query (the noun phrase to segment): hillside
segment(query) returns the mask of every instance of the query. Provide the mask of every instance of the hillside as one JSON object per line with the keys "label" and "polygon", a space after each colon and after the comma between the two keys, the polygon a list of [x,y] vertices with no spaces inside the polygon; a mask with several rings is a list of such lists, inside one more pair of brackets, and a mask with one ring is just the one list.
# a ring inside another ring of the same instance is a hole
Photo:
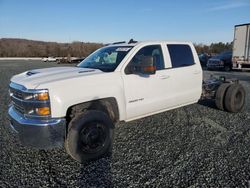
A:
{"label": "hillside", "polygon": [[102,46],[103,46],[103,44],[97,43],[89,43],[79,42],[65,43],[49,42],[30,40],[25,39],[7,38],[4,38],[0,39],[0,57],[39,57],[54,56],[58,57],[69,56],[85,57],[92,52]]}
{"label": "hillside", "polygon": [[[70,56],[81,57],[85,57],[97,49],[104,45],[103,44],[97,43],[88,43],[80,42],[64,43],[50,42],[30,40],[24,39],[6,38],[2,38],[0,41],[0,57],[45,57],[49,56],[62,57]],[[220,42],[218,43],[213,43],[209,45],[199,44],[195,44],[195,47],[198,53],[209,53],[216,54],[228,50],[232,50],[232,43],[224,43]]]}

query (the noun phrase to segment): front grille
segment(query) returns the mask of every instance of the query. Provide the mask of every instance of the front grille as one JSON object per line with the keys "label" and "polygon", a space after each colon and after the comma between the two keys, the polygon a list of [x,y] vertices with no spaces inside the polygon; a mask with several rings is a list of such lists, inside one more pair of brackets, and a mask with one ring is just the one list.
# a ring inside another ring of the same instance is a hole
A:
{"label": "front grille", "polygon": [[44,92],[48,92],[48,91],[44,89],[45,90],[29,90],[24,87],[24,86],[11,82],[9,86],[10,96],[11,103],[13,108],[17,113],[21,114],[26,118],[31,118],[38,119],[36,118],[43,119],[47,119],[51,116],[50,115],[44,116],[39,116],[36,112],[36,108],[49,107],[50,107],[50,102],[49,100],[45,101],[33,100],[32,96],[33,98],[34,93]]}
{"label": "front grille", "polygon": [[24,108],[21,106],[13,102],[12,102],[15,109],[17,111],[22,114],[26,113],[25,112]]}
{"label": "front grille", "polygon": [[10,91],[14,97],[18,98],[19,99],[23,99],[23,95],[22,91],[15,89],[10,87]]}
{"label": "front grille", "polygon": [[210,65],[217,65],[221,62],[217,61],[213,61],[211,60],[207,63]]}
{"label": "front grille", "polygon": [[20,113],[23,114],[25,113],[25,111],[24,107],[22,103],[23,98],[23,94],[22,91],[19,90],[11,87],[10,86],[11,100],[15,110]]}

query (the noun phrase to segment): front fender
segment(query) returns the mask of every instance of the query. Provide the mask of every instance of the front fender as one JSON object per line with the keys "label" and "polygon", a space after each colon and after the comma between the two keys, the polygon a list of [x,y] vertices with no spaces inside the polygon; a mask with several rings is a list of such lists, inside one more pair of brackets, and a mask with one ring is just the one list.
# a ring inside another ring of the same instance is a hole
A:
{"label": "front fender", "polygon": [[[86,78],[78,79],[73,79],[61,81],[58,81],[54,83],[50,83],[47,87],[49,91],[51,103],[51,114],[53,118],[65,117],[68,109],[72,106],[86,102],[101,99],[107,98],[111,98],[111,97],[116,99],[119,111],[119,120],[124,120],[126,116],[125,99],[122,78],[121,80],[120,73],[119,76],[110,76],[109,78],[105,77],[99,78],[101,77],[95,76],[95,81]],[[41,86],[44,88],[46,86]]]}

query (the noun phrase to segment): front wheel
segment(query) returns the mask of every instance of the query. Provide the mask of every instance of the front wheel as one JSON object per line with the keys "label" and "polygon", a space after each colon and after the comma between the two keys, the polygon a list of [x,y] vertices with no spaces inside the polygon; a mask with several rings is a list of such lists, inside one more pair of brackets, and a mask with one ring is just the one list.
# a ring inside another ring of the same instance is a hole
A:
{"label": "front wheel", "polygon": [[92,160],[98,159],[111,150],[113,139],[114,126],[112,121],[107,114],[103,112],[95,110],[90,110],[79,114],[74,117],[69,124],[68,129],[68,133],[66,137],[65,144],[65,148],[67,152],[72,158],[81,163]]}

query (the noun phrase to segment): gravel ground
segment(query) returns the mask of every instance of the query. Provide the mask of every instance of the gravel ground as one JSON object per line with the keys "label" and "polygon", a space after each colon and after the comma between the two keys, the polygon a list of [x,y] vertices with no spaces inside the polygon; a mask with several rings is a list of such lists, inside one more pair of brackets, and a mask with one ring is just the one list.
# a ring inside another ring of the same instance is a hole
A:
{"label": "gravel ground", "polygon": [[211,73],[241,79],[247,91],[247,104],[243,113],[233,114],[217,110],[213,103],[207,103],[196,104],[163,113],[127,123],[120,123],[116,126],[114,146],[112,156],[108,157],[83,165],[78,164],[67,155],[63,149],[49,151],[29,149],[21,146],[17,138],[10,132],[7,117],[8,95],[8,83],[12,75],[34,68],[57,66],[53,63],[42,63],[38,61],[0,61],[0,157],[0,187],[106,187],[236,187],[250,187],[250,97],[250,72],[204,72],[205,78]]}

